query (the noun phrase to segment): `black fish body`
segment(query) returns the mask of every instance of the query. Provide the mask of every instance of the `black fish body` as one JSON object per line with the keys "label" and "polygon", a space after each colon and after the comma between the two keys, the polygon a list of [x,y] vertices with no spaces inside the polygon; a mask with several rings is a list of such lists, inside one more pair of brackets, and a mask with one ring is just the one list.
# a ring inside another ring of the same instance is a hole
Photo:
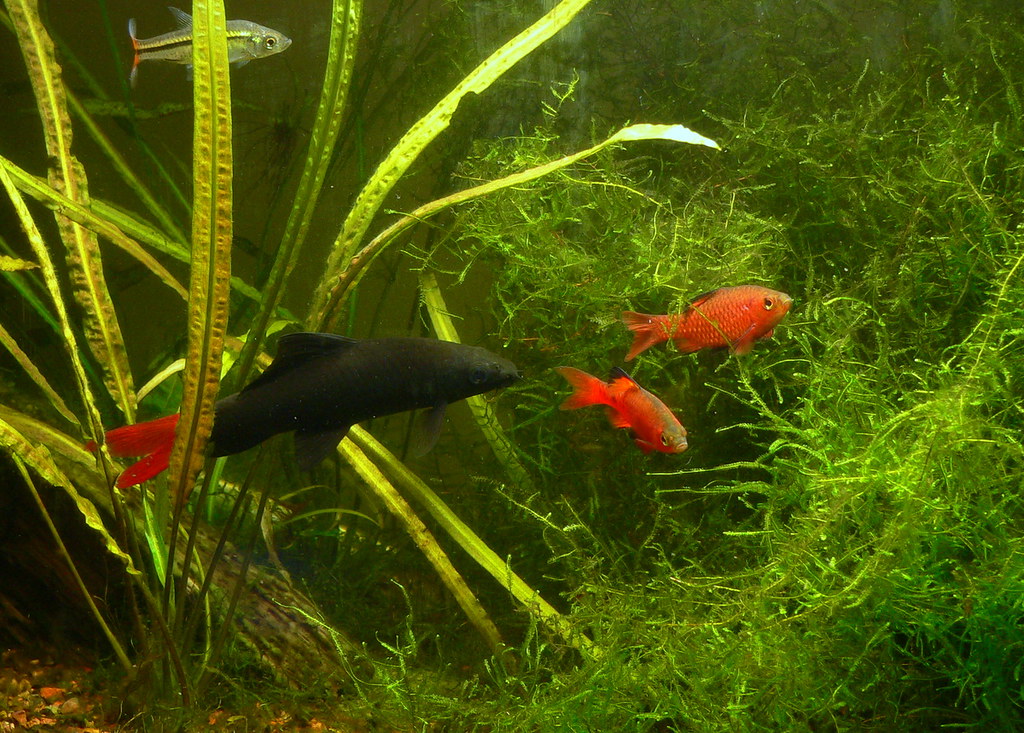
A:
{"label": "black fish body", "polygon": [[389,338],[356,340],[329,334],[297,333],[280,338],[277,356],[264,373],[239,392],[217,402],[211,440],[214,455],[227,455],[244,451],[281,432],[296,431],[296,453],[302,468],[309,469],[331,452],[352,425],[372,418],[420,408],[431,408],[429,444],[435,439],[447,404],[511,384],[519,376],[514,364],[481,348],[426,338]]}

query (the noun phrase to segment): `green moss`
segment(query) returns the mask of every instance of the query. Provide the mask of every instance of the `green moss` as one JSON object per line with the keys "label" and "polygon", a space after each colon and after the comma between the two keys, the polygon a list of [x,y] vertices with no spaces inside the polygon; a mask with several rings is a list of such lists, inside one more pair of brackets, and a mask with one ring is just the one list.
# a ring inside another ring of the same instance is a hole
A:
{"label": "green moss", "polygon": [[[1024,716],[1020,677],[1024,669],[1024,474],[1021,322],[1024,318],[1024,245],[1018,232],[1024,189],[1012,30],[966,25],[971,51],[958,61],[929,50],[884,74],[864,66],[827,85],[803,72],[787,78],[764,105],[716,112],[727,152],[688,164],[664,160],[665,149],[615,151],[559,175],[461,208],[447,250],[434,252],[432,262],[458,273],[492,269],[491,301],[514,357],[536,381],[517,389],[514,435],[541,492],[527,497],[510,485],[503,493],[524,522],[537,525],[555,559],[545,572],[559,583],[576,620],[610,656],[586,665],[545,649],[551,678],[520,676],[522,698],[504,711],[495,729],[540,729],[555,722],[567,729],[688,730],[933,729],[941,725],[1009,730]],[[600,374],[620,362],[630,338],[616,318],[623,308],[669,312],[700,291],[741,282],[764,283],[790,292],[797,303],[777,334],[744,359],[712,354],[679,357],[671,348],[655,348],[637,359],[633,374],[677,409],[691,433],[691,450],[682,457],[643,456],[598,414],[556,412],[565,385],[547,368],[566,363]],[[487,179],[556,156],[550,126],[530,135],[478,145],[464,176]]]}

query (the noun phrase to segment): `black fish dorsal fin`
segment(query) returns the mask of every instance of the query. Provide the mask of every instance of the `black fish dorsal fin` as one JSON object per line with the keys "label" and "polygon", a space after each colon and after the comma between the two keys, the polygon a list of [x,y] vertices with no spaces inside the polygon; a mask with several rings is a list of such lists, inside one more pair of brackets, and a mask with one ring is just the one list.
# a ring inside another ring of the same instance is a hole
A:
{"label": "black fish dorsal fin", "polygon": [[355,339],[335,334],[309,332],[300,332],[282,336],[277,343],[277,353],[273,361],[261,375],[247,385],[242,392],[273,382],[284,374],[314,359],[339,352],[349,348],[359,342]]}
{"label": "black fish dorsal fin", "polygon": [[611,381],[620,378],[624,378],[635,385],[639,386],[636,382],[625,370],[620,367],[615,367],[611,369],[610,375]]}

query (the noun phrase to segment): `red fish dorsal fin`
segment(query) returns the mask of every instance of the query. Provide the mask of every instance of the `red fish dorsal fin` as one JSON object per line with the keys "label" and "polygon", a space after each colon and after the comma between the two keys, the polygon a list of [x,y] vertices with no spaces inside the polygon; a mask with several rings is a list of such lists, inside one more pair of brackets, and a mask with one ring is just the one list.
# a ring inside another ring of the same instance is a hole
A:
{"label": "red fish dorsal fin", "polygon": [[702,293],[694,297],[689,303],[688,308],[691,309],[698,307],[702,305],[718,292],[721,288],[720,288]]}

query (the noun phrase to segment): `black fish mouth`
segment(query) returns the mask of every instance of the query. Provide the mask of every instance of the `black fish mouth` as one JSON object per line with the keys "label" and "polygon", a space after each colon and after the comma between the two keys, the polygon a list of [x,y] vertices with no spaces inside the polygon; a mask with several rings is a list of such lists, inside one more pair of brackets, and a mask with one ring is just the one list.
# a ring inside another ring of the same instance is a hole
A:
{"label": "black fish mouth", "polygon": [[490,402],[496,401],[507,388],[511,386],[523,377],[517,372],[506,376],[493,388],[482,395],[485,401]]}

